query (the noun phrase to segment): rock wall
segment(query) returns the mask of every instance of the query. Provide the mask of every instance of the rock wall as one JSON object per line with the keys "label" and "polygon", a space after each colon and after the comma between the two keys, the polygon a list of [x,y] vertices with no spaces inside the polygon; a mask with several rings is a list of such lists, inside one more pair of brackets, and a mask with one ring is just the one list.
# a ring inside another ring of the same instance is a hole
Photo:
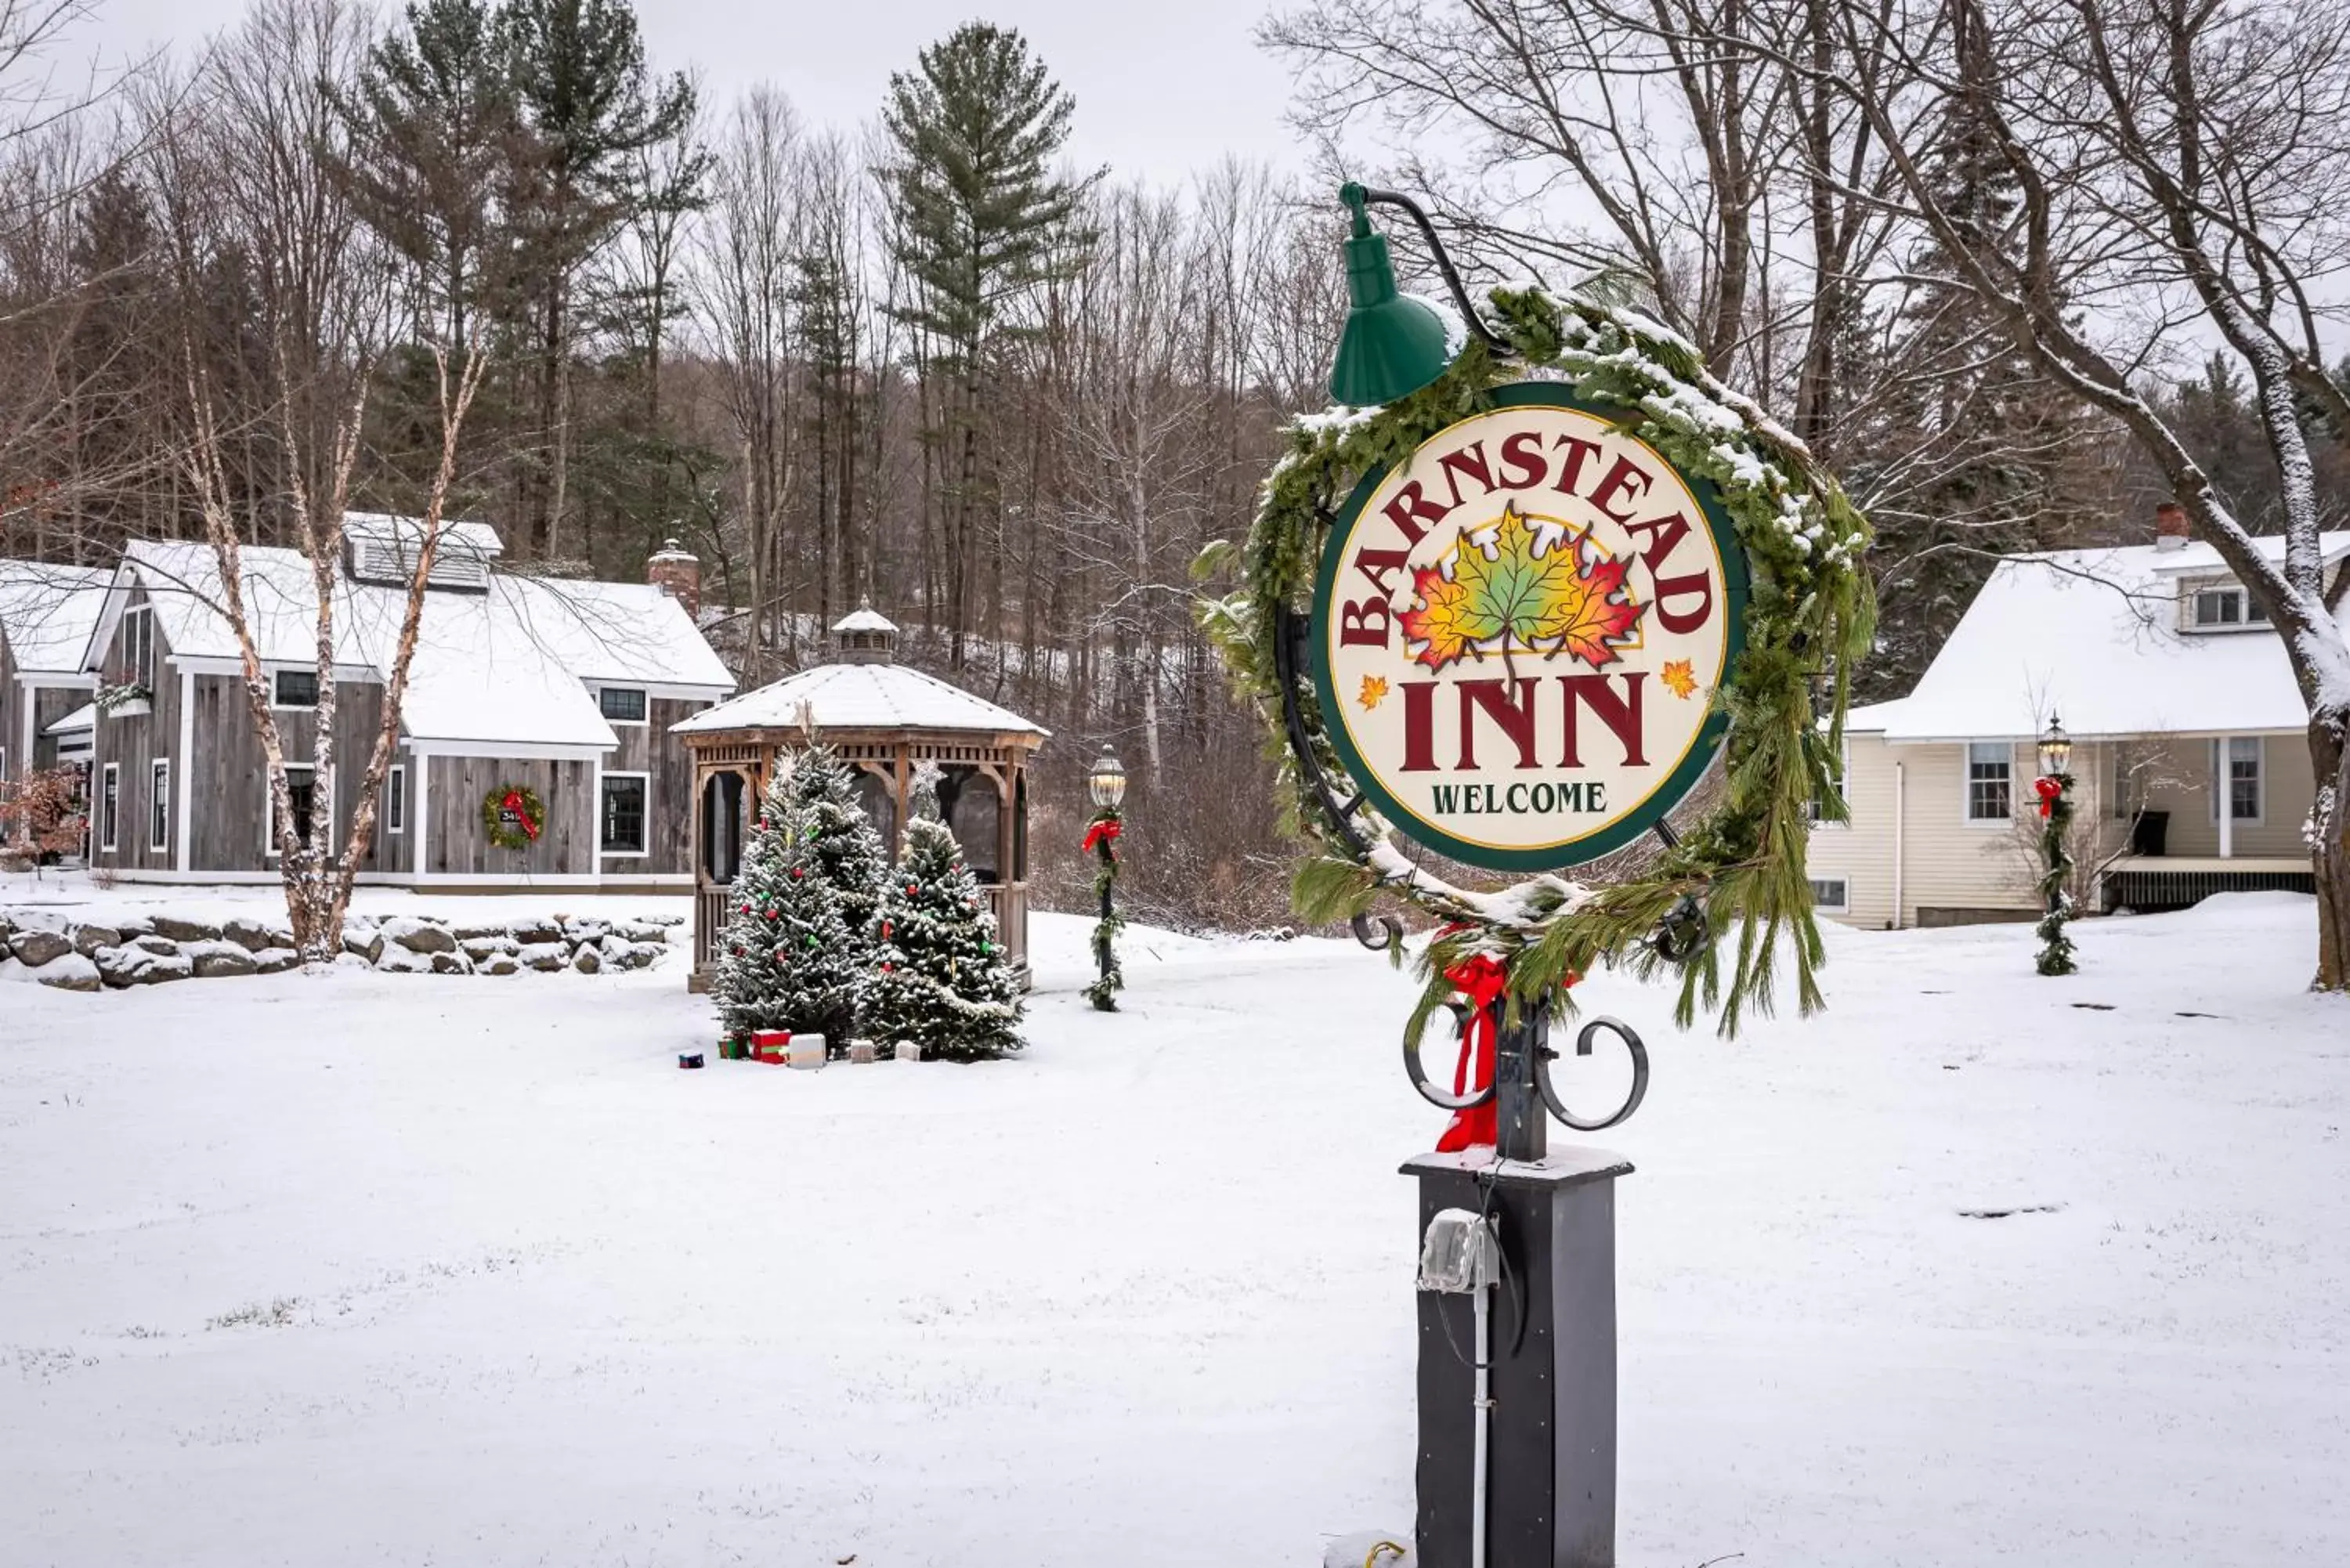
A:
{"label": "rock wall", "polygon": [[[267,919],[239,916],[218,923],[159,912],[84,919],[45,909],[0,909],[0,981],[23,980],[70,991],[93,992],[188,979],[274,973],[300,966],[289,929]],[[645,968],[662,957],[682,917],[618,920],[558,915],[523,917],[507,922],[454,921],[431,916],[354,916],[347,918],[339,966],[402,973],[511,975],[527,971],[588,973]]]}

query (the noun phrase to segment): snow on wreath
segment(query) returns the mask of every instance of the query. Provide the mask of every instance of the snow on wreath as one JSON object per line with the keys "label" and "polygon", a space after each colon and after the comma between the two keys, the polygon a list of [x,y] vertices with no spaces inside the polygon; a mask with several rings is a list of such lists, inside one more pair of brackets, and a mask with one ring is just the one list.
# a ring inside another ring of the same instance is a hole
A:
{"label": "snow on wreath", "polygon": [[492,843],[499,848],[520,851],[527,848],[542,835],[546,811],[542,798],[529,785],[502,784],[492,789],[484,799],[482,813],[484,827]]}

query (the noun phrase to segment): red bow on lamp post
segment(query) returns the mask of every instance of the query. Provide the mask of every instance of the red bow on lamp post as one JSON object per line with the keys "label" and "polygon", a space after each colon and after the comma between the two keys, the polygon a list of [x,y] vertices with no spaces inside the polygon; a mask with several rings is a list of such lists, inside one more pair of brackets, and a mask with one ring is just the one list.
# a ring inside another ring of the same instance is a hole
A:
{"label": "red bow on lamp post", "polygon": [[2052,777],[2043,776],[2036,779],[2033,786],[2038,798],[2039,815],[2044,820],[2051,816],[2054,804],[2064,792],[2064,786],[2060,781]]}
{"label": "red bow on lamp post", "polygon": [[1092,854],[1106,841],[1114,841],[1121,836],[1121,822],[1114,817],[1105,817],[1095,821],[1089,827],[1082,841],[1082,853]]}

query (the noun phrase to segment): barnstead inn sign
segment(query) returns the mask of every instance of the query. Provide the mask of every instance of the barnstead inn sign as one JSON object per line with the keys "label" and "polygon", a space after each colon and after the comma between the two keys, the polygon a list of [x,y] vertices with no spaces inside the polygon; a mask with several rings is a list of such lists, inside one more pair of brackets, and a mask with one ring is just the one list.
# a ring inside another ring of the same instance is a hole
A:
{"label": "barnstead inn sign", "polygon": [[1490,409],[1429,437],[1403,462],[1367,473],[1337,517],[1321,561],[1315,597],[1314,665],[1324,721],[1349,772],[1407,836],[1464,863],[1498,870],[1544,870],[1601,857],[1647,833],[1694,787],[1721,743],[1727,720],[1712,699],[1740,652],[1747,588],[1745,563],[1711,483],[1687,474],[1558,382],[1526,381],[1492,388]]}

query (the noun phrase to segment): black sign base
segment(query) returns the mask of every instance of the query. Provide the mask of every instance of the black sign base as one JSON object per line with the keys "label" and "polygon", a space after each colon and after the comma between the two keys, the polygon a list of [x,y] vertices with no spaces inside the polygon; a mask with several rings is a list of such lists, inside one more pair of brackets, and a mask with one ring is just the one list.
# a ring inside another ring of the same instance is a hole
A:
{"label": "black sign base", "polygon": [[1496,1162],[1492,1148],[1460,1153],[1417,1156],[1401,1168],[1419,1183],[1418,1242],[1436,1212],[1451,1207],[1495,1216],[1506,1272],[1492,1300],[1492,1374],[1486,1503],[1488,1560],[1472,1561],[1474,1323],[1471,1296],[1418,1293],[1417,1568],[1614,1568],[1617,1465],[1617,1345],[1613,1182],[1634,1168],[1624,1158],[1599,1149],[1567,1147],[1536,1159]]}

